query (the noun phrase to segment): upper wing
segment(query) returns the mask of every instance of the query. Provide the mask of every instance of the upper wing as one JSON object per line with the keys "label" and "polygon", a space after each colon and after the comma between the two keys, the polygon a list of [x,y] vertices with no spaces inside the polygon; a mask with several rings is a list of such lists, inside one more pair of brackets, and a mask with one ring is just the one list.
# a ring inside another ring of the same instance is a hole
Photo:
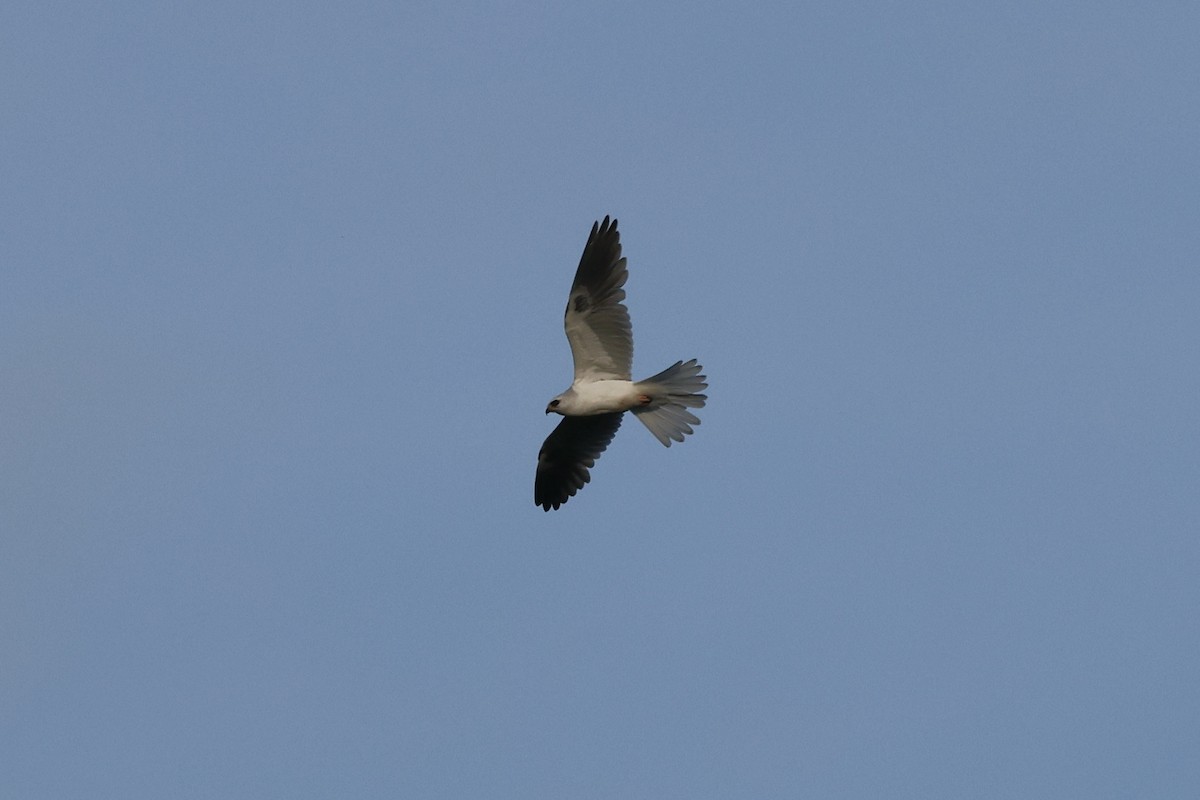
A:
{"label": "upper wing", "polygon": [[628,310],[621,301],[625,298],[624,285],[627,279],[626,259],[622,258],[617,221],[606,216],[603,222],[594,224],[575,276],[566,309],[564,324],[573,355],[575,380],[630,379],[633,348],[632,331]]}
{"label": "upper wing", "polygon": [[620,426],[623,412],[564,418],[545,441],[539,453],[535,484],[535,504],[542,506],[544,510],[557,509],[586,484],[590,481],[589,469],[608,446]]}

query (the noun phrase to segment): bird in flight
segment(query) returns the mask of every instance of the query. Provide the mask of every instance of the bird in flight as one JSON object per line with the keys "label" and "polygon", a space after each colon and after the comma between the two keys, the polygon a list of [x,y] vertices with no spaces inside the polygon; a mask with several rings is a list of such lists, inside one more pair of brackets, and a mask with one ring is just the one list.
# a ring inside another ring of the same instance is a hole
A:
{"label": "bird in flight", "polygon": [[572,285],[565,312],[564,326],[574,360],[574,380],[569,389],[550,400],[545,413],[556,412],[564,417],[540,448],[535,483],[535,503],[547,511],[558,508],[590,481],[589,469],[609,445],[620,425],[625,411],[631,411],[664,446],[683,441],[701,421],[687,409],[704,407],[707,397],[700,392],[708,386],[697,360],[679,361],[656,375],[639,382],[631,381],[632,329],[623,287],[628,276],[615,219],[607,217],[593,225]]}

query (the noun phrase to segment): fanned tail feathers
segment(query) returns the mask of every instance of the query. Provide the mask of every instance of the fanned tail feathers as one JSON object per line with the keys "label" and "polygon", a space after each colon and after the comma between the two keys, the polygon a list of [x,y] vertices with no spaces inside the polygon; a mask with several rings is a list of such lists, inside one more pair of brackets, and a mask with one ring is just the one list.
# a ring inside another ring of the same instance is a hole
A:
{"label": "fanned tail feathers", "polygon": [[700,420],[686,408],[704,408],[707,397],[699,392],[707,388],[706,378],[695,358],[685,362],[678,362],[658,374],[636,384],[637,390],[651,398],[651,402],[645,406],[632,408],[632,412],[664,446],[669,447],[672,441],[682,442],[685,436],[693,433],[693,426],[699,424]]}

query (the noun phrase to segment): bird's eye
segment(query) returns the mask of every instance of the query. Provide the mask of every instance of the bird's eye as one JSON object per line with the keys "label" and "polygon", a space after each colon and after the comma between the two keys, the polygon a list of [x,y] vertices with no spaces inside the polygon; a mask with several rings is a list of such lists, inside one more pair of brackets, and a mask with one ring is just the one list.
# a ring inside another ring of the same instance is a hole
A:
{"label": "bird's eye", "polygon": [[559,399],[555,399],[550,402],[550,406],[553,408],[558,407],[560,401]]}

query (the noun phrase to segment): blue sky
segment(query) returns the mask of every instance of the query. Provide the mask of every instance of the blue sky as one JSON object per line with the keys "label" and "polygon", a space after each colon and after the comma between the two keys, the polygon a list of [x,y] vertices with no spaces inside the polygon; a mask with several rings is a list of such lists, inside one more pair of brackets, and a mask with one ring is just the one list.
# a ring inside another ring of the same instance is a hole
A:
{"label": "blue sky", "polygon": [[[0,795],[25,798],[434,797],[1189,797],[1200,783],[1200,491],[1200,225],[1198,11],[1188,3],[833,4],[241,3],[7,4],[0,17],[0,595]],[[560,311],[590,225],[608,213],[621,219],[639,377],[697,356],[712,382],[698,434],[669,451],[628,421],[581,494],[548,515],[531,502],[536,450],[555,422],[542,412],[571,376]]]}

